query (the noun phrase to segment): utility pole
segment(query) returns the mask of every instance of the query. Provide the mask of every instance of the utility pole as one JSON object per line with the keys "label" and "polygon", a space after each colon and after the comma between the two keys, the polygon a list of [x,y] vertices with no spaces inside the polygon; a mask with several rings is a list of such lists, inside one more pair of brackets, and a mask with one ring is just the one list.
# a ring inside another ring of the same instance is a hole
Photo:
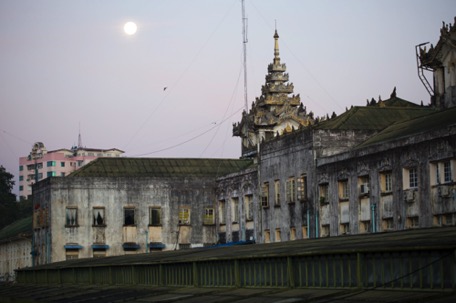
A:
{"label": "utility pole", "polygon": [[246,114],[248,111],[248,102],[247,83],[247,44],[248,40],[247,35],[247,19],[245,16],[245,5],[244,0],[242,0],[242,15],[243,35],[243,59],[244,79],[244,94],[245,110]]}

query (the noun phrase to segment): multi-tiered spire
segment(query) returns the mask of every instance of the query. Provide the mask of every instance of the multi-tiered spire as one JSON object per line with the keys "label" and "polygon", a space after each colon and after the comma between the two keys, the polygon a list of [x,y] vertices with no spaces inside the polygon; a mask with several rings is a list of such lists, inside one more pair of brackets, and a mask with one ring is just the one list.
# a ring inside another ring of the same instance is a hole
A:
{"label": "multi-tiered spire", "polygon": [[276,29],[274,36],[274,54],[273,63],[268,65],[268,73],[265,78],[266,81],[261,90],[261,96],[256,98],[249,113],[244,112],[242,121],[233,126],[233,135],[240,136],[243,140],[243,154],[247,153],[255,149],[256,145],[263,140],[268,140],[276,136],[313,123],[313,119],[307,114],[301,103],[299,94],[288,96],[294,92],[294,87],[292,83],[288,83],[289,76],[286,72],[286,65],[280,62],[279,42],[278,42],[279,36]]}

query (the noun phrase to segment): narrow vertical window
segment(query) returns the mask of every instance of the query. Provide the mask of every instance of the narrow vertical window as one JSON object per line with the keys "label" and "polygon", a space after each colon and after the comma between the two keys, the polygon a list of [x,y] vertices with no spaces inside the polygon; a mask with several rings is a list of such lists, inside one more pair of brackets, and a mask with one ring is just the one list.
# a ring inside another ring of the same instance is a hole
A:
{"label": "narrow vertical window", "polygon": [[97,208],[93,208],[93,226],[105,226],[105,209],[100,207],[95,207]]}
{"label": "narrow vertical window", "polygon": [[133,208],[124,208],[124,225],[127,226],[135,225],[135,209]]}
{"label": "narrow vertical window", "polygon": [[179,208],[179,224],[182,225],[189,225],[190,223],[190,209],[186,207],[183,207]]}
{"label": "narrow vertical window", "polygon": [[245,195],[244,198],[244,205],[246,220],[249,221],[253,220],[253,196],[251,195]]}
{"label": "narrow vertical window", "polygon": [[417,169],[415,168],[410,168],[409,171],[409,186],[410,188],[414,188],[418,187],[418,180]]}
{"label": "narrow vertical window", "polygon": [[278,206],[280,205],[280,180],[275,180],[274,183],[275,200],[275,205]]}
{"label": "narrow vertical window", "polygon": [[68,227],[73,227],[78,226],[78,217],[77,208],[66,208],[66,221],[65,225]]}
{"label": "narrow vertical window", "polygon": [[342,180],[338,182],[338,188],[339,196],[339,200],[348,200],[349,198],[349,191],[348,180]]}
{"label": "narrow vertical window", "polygon": [[306,201],[307,199],[307,178],[305,175],[301,175],[299,179],[298,177],[297,188],[297,199],[301,202]]}
{"label": "narrow vertical window", "polygon": [[232,202],[231,207],[231,213],[232,223],[239,223],[239,199],[237,198],[232,198],[231,201]]}
{"label": "narrow vertical window", "polygon": [[296,199],[296,188],[294,176],[290,178],[289,177],[286,183],[286,199],[287,203],[294,203]]}
{"label": "narrow vertical window", "polygon": [[319,196],[320,204],[325,204],[329,203],[329,199],[328,184],[327,183],[319,185]]}
{"label": "narrow vertical window", "polygon": [[446,161],[443,163],[444,177],[444,182],[447,183],[452,182],[451,165],[450,161]]}
{"label": "narrow vertical window", "polygon": [[267,182],[265,182],[262,187],[262,207],[269,207],[269,183]]}
{"label": "narrow vertical window", "polygon": [[149,225],[154,226],[160,226],[161,224],[161,208],[159,207],[153,207],[149,208]]}
{"label": "narrow vertical window", "polygon": [[215,208],[205,208],[205,211],[203,220],[203,224],[206,225],[211,225],[215,224],[214,209]]}

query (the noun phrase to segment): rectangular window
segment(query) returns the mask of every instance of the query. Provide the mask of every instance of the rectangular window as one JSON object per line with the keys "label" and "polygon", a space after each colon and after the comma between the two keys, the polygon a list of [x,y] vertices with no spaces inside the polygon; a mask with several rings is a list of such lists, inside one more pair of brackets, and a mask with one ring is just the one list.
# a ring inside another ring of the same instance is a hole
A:
{"label": "rectangular window", "polygon": [[443,163],[444,179],[444,183],[448,183],[452,182],[451,161],[446,161]]}
{"label": "rectangular window", "polygon": [[182,225],[189,225],[190,223],[190,209],[186,207],[180,207],[179,210],[179,224]]}
{"label": "rectangular window", "polygon": [[330,225],[326,224],[324,225],[322,225],[321,232],[321,237],[329,237],[330,235]]}
{"label": "rectangular window", "polygon": [[71,260],[80,258],[79,257],[79,250],[75,249],[67,249],[65,254],[66,260]]}
{"label": "rectangular window", "polygon": [[297,239],[296,234],[296,229],[295,227],[291,227],[290,230],[290,240],[295,240]]}
{"label": "rectangular window", "polygon": [[295,181],[294,177],[291,177],[290,179],[289,177],[286,183],[286,199],[287,203],[294,203],[296,199]]}
{"label": "rectangular window", "polygon": [[349,191],[348,180],[342,180],[338,182],[338,188],[339,200],[348,200],[349,198]]}
{"label": "rectangular window", "polygon": [[319,198],[320,204],[325,204],[329,203],[329,193],[328,184],[327,183],[319,185]]}
{"label": "rectangular window", "polygon": [[275,205],[278,206],[280,205],[280,180],[275,180],[274,183],[275,202]]}
{"label": "rectangular window", "polygon": [[383,193],[388,193],[392,192],[392,173],[390,172],[382,172],[380,175],[380,180],[381,184],[380,185],[382,194]]}
{"label": "rectangular window", "polygon": [[298,178],[297,183],[297,197],[298,201],[303,202],[307,200],[307,177],[304,175],[302,175]]}
{"label": "rectangular window", "polygon": [[203,220],[203,224],[206,225],[214,225],[215,223],[214,208],[205,208],[205,211]]}
{"label": "rectangular window", "polygon": [[358,178],[359,191],[360,195],[368,195],[370,191],[369,177],[367,176],[362,176]]}
{"label": "rectangular window", "polygon": [[41,180],[43,177],[43,173],[38,173],[38,180]]}
{"label": "rectangular window", "polygon": [[415,168],[410,168],[409,171],[409,187],[412,188],[417,188],[418,186],[418,178],[417,169]]}
{"label": "rectangular window", "polygon": [[64,177],[66,175],[65,172],[61,172],[60,176],[61,174],[61,177]]}
{"label": "rectangular window", "polygon": [[149,210],[149,225],[152,226],[159,226],[162,224],[161,215],[161,208],[159,207],[150,207]]}
{"label": "rectangular window", "polygon": [[56,176],[56,172],[54,171],[50,171],[48,172],[47,173],[47,177],[52,177]]}
{"label": "rectangular window", "polygon": [[407,217],[406,222],[406,228],[415,228],[419,227],[419,217]]}
{"label": "rectangular window", "polygon": [[270,230],[268,229],[269,230],[265,230],[264,233],[264,243],[270,243]]}
{"label": "rectangular window", "polygon": [[105,208],[101,207],[94,207],[93,210],[93,226],[105,226]]}
{"label": "rectangular window", "polygon": [[54,161],[47,161],[47,167],[52,167],[56,166],[56,162]]}
{"label": "rectangular window", "polygon": [[19,176],[19,181],[23,181],[23,176]]}
{"label": "rectangular window", "polygon": [[253,196],[251,195],[245,195],[244,198],[244,205],[246,220],[249,221],[253,220]]}
{"label": "rectangular window", "polygon": [[63,167],[65,167],[65,162],[60,162],[60,166]]}
{"label": "rectangular window", "polygon": [[231,201],[231,213],[232,223],[239,223],[239,199],[237,198],[232,198]]}
{"label": "rectangular window", "polygon": [[275,242],[281,242],[281,229],[279,228],[278,227],[275,231]]}
{"label": "rectangular window", "polygon": [[19,187],[19,191],[23,191],[24,189],[22,185],[20,186]]}
{"label": "rectangular window", "polygon": [[219,203],[219,209],[218,207],[219,213],[219,224],[224,224],[226,223],[225,218],[225,200],[220,200]]}
{"label": "rectangular window", "polygon": [[67,207],[66,210],[66,217],[65,226],[68,227],[73,227],[78,226],[78,215],[77,208],[73,208]]}
{"label": "rectangular window", "polygon": [[20,165],[19,167],[19,171],[23,171],[23,167],[24,169],[23,165]]}
{"label": "rectangular window", "polygon": [[340,234],[343,235],[349,234],[349,223],[344,223],[340,224]]}
{"label": "rectangular window", "polygon": [[135,208],[124,208],[124,226],[130,226],[135,225]]}
{"label": "rectangular window", "polygon": [[265,182],[262,187],[262,207],[269,207],[269,182]]}

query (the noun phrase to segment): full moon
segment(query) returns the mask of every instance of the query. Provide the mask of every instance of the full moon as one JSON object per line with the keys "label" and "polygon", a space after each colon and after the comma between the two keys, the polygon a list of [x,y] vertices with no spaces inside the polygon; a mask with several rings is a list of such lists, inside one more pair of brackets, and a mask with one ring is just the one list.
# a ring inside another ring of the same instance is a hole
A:
{"label": "full moon", "polygon": [[128,35],[134,35],[136,33],[137,29],[137,25],[133,22],[126,22],[124,26],[124,32]]}

